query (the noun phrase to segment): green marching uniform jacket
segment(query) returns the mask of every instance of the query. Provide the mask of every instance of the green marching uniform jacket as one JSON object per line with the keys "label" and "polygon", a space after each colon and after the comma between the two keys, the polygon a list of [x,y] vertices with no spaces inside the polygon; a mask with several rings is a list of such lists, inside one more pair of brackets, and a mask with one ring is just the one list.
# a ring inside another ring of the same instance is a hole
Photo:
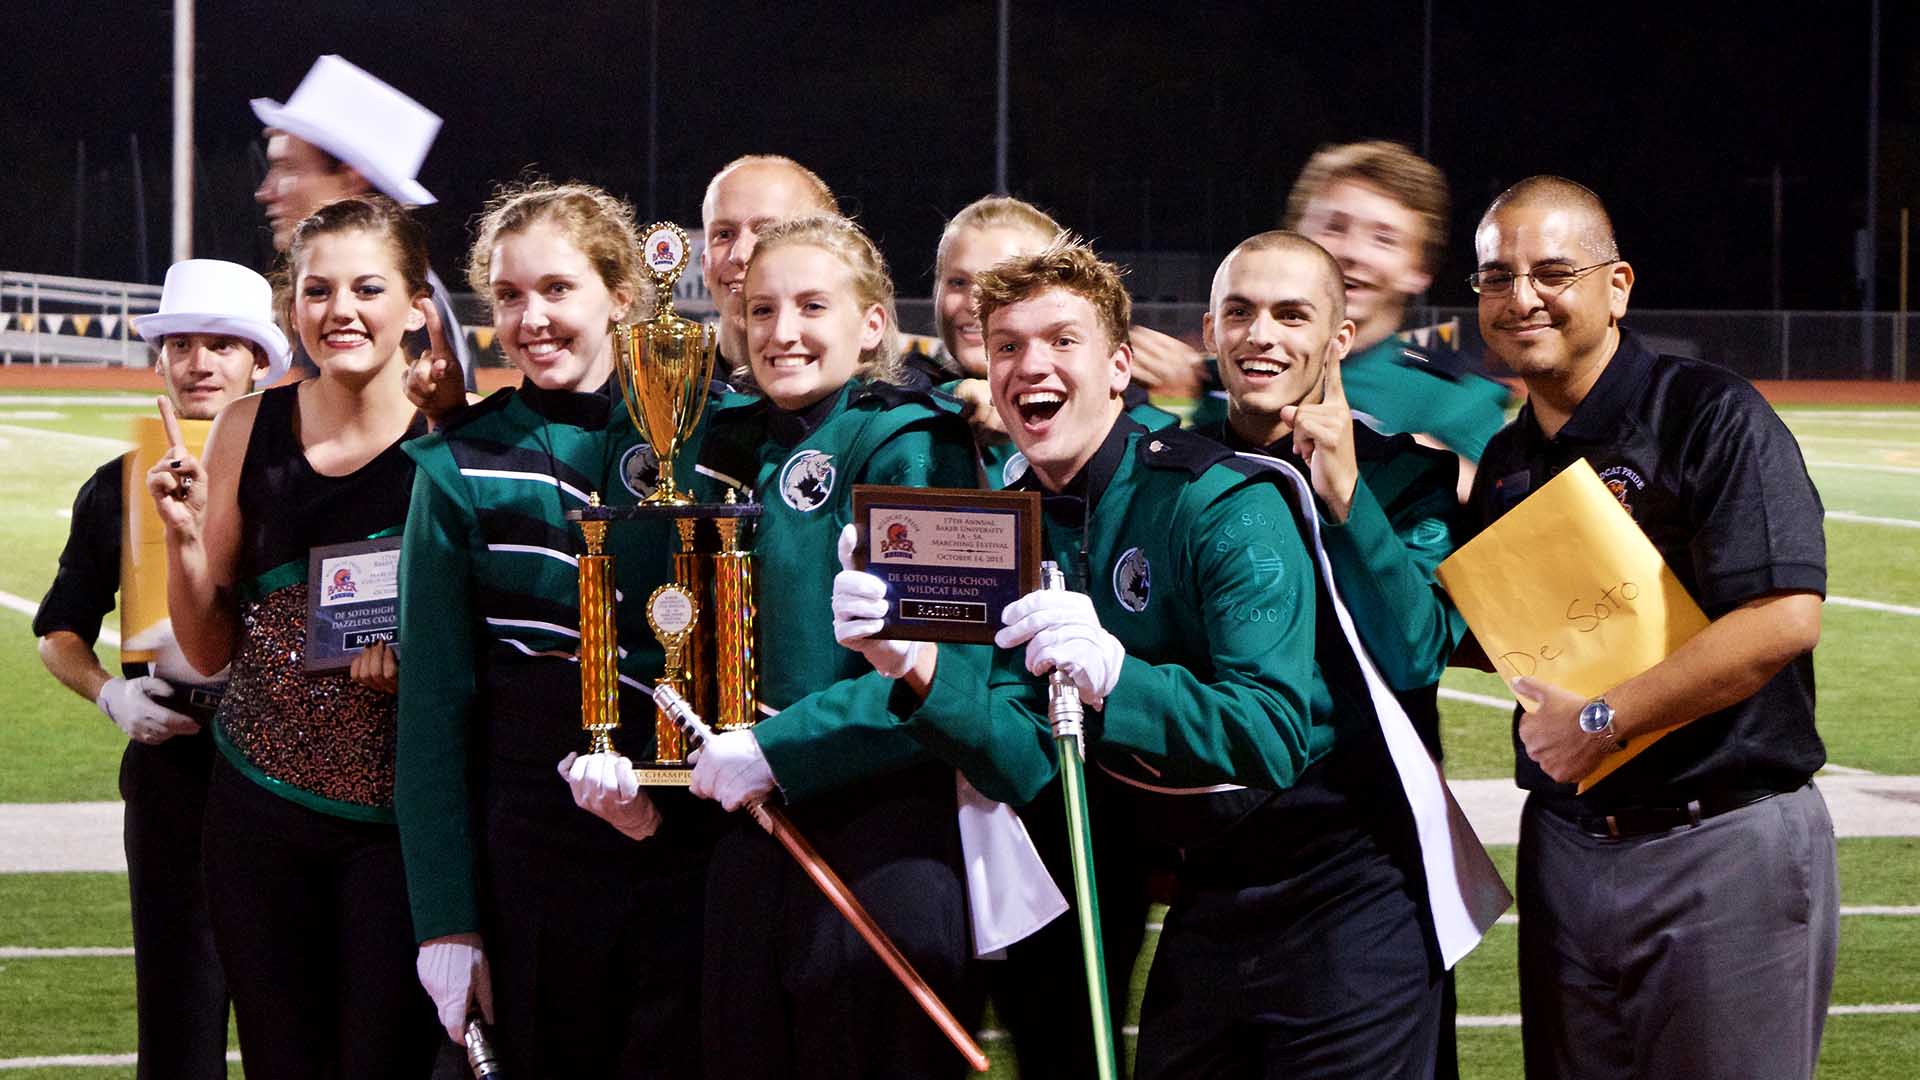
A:
{"label": "green marching uniform jacket", "polygon": [[[1382,435],[1357,419],[1353,425],[1354,450],[1360,472],[1346,522],[1334,524],[1321,513],[1320,534],[1337,584],[1359,636],[1431,753],[1440,758],[1436,688],[1449,658],[1465,631],[1465,622],[1437,586],[1436,568],[1456,547],[1460,508],[1456,497],[1457,461],[1453,454],[1422,445],[1408,435]],[[1251,446],[1224,423],[1198,431],[1232,449],[1290,461],[1303,476],[1311,470],[1292,453],[1290,435],[1270,448]]]}
{"label": "green marching uniform jacket", "polygon": [[[578,526],[563,517],[597,491],[606,505],[631,505],[654,489],[659,466],[610,385],[595,393],[550,392],[527,383],[463,410],[444,430],[407,444],[418,470],[401,560],[400,707],[395,796],[417,935],[421,940],[476,929],[476,813],[483,784],[533,818],[589,841],[624,840],[575,806],[553,766],[570,751],[584,752],[576,655],[579,642],[577,556],[585,550]],[[653,707],[646,693],[662,669],[663,652],[645,623],[644,600],[655,586],[671,578],[672,526],[664,521],[634,521],[608,528],[606,546],[615,559],[623,753],[652,758]],[[693,804],[657,793],[669,837],[675,809],[694,813]],[[690,483],[696,444],[676,459],[676,471]]]}
{"label": "green marching uniform jacket", "polygon": [[[1018,453],[1010,438],[1004,435],[978,447],[987,487],[998,489],[1006,487],[1012,478],[1024,471],[1024,460],[1018,465],[1011,463]],[[1179,426],[1179,416],[1151,404],[1147,389],[1130,383],[1123,393],[1125,415],[1149,430],[1159,430]],[[935,402],[942,407],[964,415],[965,405],[952,394],[961,380],[952,380],[941,385],[935,396]]]}
{"label": "green marching uniform jacket", "polygon": [[726,487],[750,492],[765,507],[754,536],[759,652],[756,663],[762,720],[754,730],[762,752],[788,800],[798,802],[823,790],[817,779],[828,770],[851,766],[862,776],[874,776],[929,759],[916,741],[894,730],[887,706],[896,684],[875,673],[860,653],[841,647],[833,637],[830,614],[838,535],[852,519],[852,486],[858,483],[927,487],[977,488],[978,472],[967,427],[954,412],[939,409],[926,394],[884,383],[855,380],[809,409],[789,413],[757,398],[729,397],[711,417],[699,471],[702,499],[718,499]]}

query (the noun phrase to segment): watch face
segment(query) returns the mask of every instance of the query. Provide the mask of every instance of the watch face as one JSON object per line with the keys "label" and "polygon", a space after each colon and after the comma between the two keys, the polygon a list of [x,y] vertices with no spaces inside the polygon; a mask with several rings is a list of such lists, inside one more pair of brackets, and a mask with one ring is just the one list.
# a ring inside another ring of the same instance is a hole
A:
{"label": "watch face", "polygon": [[1591,701],[1586,704],[1579,713],[1579,723],[1582,730],[1589,734],[1598,734],[1605,731],[1612,721],[1613,711],[1609,705],[1600,701]]}

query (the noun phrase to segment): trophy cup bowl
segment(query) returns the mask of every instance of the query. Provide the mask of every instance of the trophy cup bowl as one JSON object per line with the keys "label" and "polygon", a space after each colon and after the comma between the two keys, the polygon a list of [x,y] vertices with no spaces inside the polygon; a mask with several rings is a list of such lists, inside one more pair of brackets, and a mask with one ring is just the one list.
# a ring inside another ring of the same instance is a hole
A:
{"label": "trophy cup bowl", "polygon": [[697,426],[705,406],[717,352],[717,336],[712,328],[674,314],[672,288],[686,264],[689,246],[684,232],[676,225],[662,222],[649,229],[644,250],[655,287],[657,312],[645,321],[615,327],[615,366],[625,406],[635,427],[653,448],[660,468],[657,488],[642,501],[649,505],[688,505],[693,498],[677,487],[673,460]]}

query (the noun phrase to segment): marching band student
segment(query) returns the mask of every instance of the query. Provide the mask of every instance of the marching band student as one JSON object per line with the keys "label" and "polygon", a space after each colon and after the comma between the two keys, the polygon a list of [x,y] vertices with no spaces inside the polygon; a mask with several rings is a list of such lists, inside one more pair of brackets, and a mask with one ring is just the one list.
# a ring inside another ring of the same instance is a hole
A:
{"label": "marching band student", "polygon": [[[1090,750],[1097,766],[1131,788],[1140,836],[1177,849],[1176,894],[1149,979],[1136,1066],[1138,1076],[1426,1076],[1432,1070],[1439,985],[1400,843],[1388,843],[1399,824],[1367,787],[1386,764],[1372,749],[1366,688],[1352,652],[1318,640],[1338,632],[1280,477],[1195,434],[1145,431],[1120,415],[1129,365],[1126,295],[1114,271],[1082,246],[1064,244],[1002,264],[977,282],[994,398],[1031,468],[1016,484],[1043,492],[1045,548],[1069,573],[1073,591],[1033,593],[1007,609],[982,704],[978,674],[938,651],[908,677],[925,702],[897,713],[902,723],[992,796],[1023,801],[1052,778],[1044,673],[1067,671],[1089,711]],[[835,609],[844,639],[859,647],[858,620],[872,615],[848,603]],[[1313,295],[1317,320],[1330,320],[1339,278],[1330,274]]]}
{"label": "marching band student", "polygon": [[[151,663],[123,660],[123,676],[110,676],[93,650],[105,614],[113,610],[121,576],[123,540],[132,538],[123,504],[125,473],[136,459],[131,451],[100,466],[75,498],[70,533],[56,576],[32,621],[42,662],[61,683],[97,705],[127,736],[118,785],[126,804],[124,834],[135,948],[139,1077],[196,1080],[226,1077],[228,997],[208,920],[200,854],[206,796],[214,749],[208,724],[225,685],[224,671],[209,679],[186,664],[167,629]],[[256,374],[270,382],[287,366],[288,342],[273,320],[272,288],[266,279],[246,267],[216,260],[186,260],[169,267],[159,312],[134,318],[135,329],[158,349],[155,366],[177,417],[210,422],[226,404],[250,393]]]}
{"label": "marching band student", "polygon": [[[1434,569],[1455,548],[1457,462],[1453,454],[1421,445],[1408,435],[1383,436],[1351,413],[1343,391],[1343,365],[1355,333],[1338,292],[1325,287],[1338,281],[1340,268],[1326,251],[1298,233],[1270,231],[1241,242],[1218,267],[1202,334],[1230,398],[1227,421],[1198,431],[1237,450],[1285,460],[1312,481],[1321,538],[1333,575],[1361,640],[1432,754],[1440,753],[1434,690],[1465,625],[1434,583]],[[1439,1020],[1438,1074],[1456,1076],[1449,994]],[[1397,795],[1387,772],[1381,771],[1379,790]]]}
{"label": "marching band student", "polygon": [[719,316],[719,377],[725,378],[747,367],[747,343],[742,291],[747,267],[761,234],[774,222],[813,213],[839,214],[839,205],[831,189],[816,173],[790,158],[781,155],[757,154],[735,158],[711,177],[702,201],[703,232],[702,271],[704,284]]}
{"label": "marching band student", "polygon": [[[834,767],[808,734],[824,715],[858,714],[884,722],[892,684],[858,656],[835,647],[825,620],[839,536],[851,519],[851,488],[858,483],[947,487],[977,487],[977,469],[964,423],[920,394],[900,388],[893,287],[882,257],[864,232],[842,217],[821,215],[781,221],[761,231],[741,288],[751,377],[762,398],[734,400],[711,417],[701,471],[749,493],[765,507],[755,535],[760,708],[771,716],[753,730],[723,734],[699,753],[691,789],[733,809],[778,783],[802,795],[809,771]],[[768,836],[744,817],[719,843],[713,861],[702,1029],[708,1075],[732,1077],[856,1077],[960,1075],[966,1065],[851,928]],[[828,796],[794,800],[793,818],[963,1022],[978,1014],[968,987],[969,933],[953,773],[904,736],[882,737],[862,748],[871,779]]]}
{"label": "marching band student", "polygon": [[[988,483],[998,488],[1007,482],[1007,464],[1015,451],[1005,425],[993,405],[987,383],[988,366],[979,319],[972,306],[974,277],[1009,257],[1037,253],[1065,231],[1052,217],[1026,201],[1007,196],[986,196],[968,205],[950,219],[943,231],[936,256],[934,310],[938,334],[960,377],[943,382],[938,388],[960,401],[980,452]],[[1128,416],[1152,430],[1175,426],[1179,417],[1151,405],[1144,388],[1130,382],[1123,396]]]}
{"label": "marching band student", "polygon": [[[581,814],[568,790],[587,781],[572,752],[581,748],[577,568],[581,533],[563,516],[597,491],[606,505],[631,505],[655,490],[658,461],[629,418],[614,377],[613,327],[644,310],[650,301],[631,207],[596,187],[542,182],[502,191],[483,215],[468,263],[469,284],[491,301],[497,339],[524,381],[450,417],[445,429],[408,447],[419,465],[402,561],[401,696],[397,807],[406,857],[420,976],[455,1042],[471,1008],[496,1021],[494,1045],[509,1075],[524,1077],[679,1077],[699,1073],[696,1006],[706,865],[719,813],[674,790],[638,790],[629,769],[596,804],[606,822]],[[662,669],[663,653],[644,621],[644,597],[669,578],[673,536],[667,523],[627,522],[606,532],[621,595],[618,622],[627,739],[651,736],[653,707],[644,690]]]}
{"label": "marching band student", "polygon": [[428,301],[424,232],[402,208],[377,194],[330,203],[297,225],[290,240],[288,319],[320,371],[316,378],[241,399],[222,411],[207,439],[204,465],[178,445],[146,477],[167,532],[169,613],[185,659],[203,673],[231,666],[231,679],[214,720],[216,756],[207,803],[203,849],[211,920],[237,1015],[243,1064],[250,1074],[277,1077],[419,1077],[431,1066],[436,1047],[430,1008],[412,976],[398,835],[393,823],[394,655],[379,643],[357,653],[349,673],[306,673],[309,549],[391,535],[402,527],[413,468],[401,444],[424,429],[403,391],[402,334],[423,325]]}

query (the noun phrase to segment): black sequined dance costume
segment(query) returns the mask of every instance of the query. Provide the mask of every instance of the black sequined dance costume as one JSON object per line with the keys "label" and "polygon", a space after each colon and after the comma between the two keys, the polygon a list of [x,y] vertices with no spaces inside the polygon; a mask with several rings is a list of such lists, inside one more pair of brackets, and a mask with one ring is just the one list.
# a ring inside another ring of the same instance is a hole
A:
{"label": "black sequined dance costume", "polygon": [[304,670],[308,549],[398,532],[406,517],[414,468],[397,441],[355,472],[339,477],[317,474],[305,457],[297,429],[298,385],[262,394],[237,489],[242,524],[238,568],[242,628],[228,689],[215,720],[216,759],[202,841],[214,937],[233,995],[244,1067],[248,1075],[294,1078],[337,1076],[415,1078],[426,1076],[441,1038],[430,1003],[418,984],[392,800],[396,698],[354,683],[345,673],[308,675]]}

